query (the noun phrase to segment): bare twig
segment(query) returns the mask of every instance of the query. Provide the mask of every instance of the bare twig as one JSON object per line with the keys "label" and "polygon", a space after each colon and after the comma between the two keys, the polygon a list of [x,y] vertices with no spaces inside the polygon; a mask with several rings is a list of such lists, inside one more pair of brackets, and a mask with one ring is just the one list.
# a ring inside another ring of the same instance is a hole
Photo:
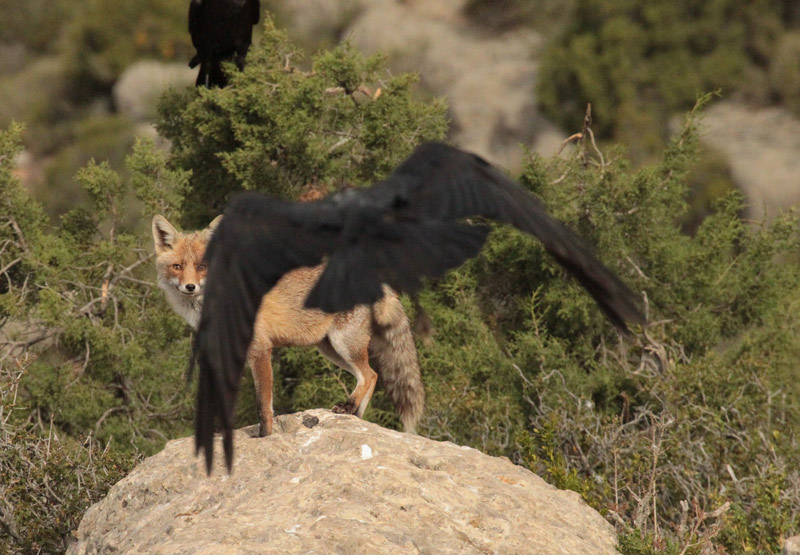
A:
{"label": "bare twig", "polygon": [[4,274],[5,273],[15,265],[21,261],[22,259],[23,258],[19,257],[6,264],[3,268],[0,268],[0,274]]}

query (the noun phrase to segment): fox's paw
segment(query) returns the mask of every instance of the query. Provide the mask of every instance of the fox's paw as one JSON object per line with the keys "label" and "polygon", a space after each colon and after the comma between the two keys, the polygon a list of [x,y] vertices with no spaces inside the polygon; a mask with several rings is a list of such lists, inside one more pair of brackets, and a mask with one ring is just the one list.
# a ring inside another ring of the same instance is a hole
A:
{"label": "fox's paw", "polygon": [[331,409],[333,413],[340,414],[355,414],[356,410],[356,405],[351,401],[349,400],[342,403],[338,403]]}

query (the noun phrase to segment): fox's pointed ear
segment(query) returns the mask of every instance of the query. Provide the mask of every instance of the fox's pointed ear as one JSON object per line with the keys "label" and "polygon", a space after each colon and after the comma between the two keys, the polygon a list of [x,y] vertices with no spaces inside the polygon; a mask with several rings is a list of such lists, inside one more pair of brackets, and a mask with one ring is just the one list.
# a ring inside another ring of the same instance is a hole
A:
{"label": "fox's pointed ear", "polygon": [[211,233],[212,235],[220,223],[223,217],[223,215],[219,215],[211,221],[205,231],[208,235],[210,237]]}
{"label": "fox's pointed ear", "polygon": [[160,215],[155,215],[152,222],[152,230],[156,254],[173,248],[178,231],[170,224],[166,218]]}

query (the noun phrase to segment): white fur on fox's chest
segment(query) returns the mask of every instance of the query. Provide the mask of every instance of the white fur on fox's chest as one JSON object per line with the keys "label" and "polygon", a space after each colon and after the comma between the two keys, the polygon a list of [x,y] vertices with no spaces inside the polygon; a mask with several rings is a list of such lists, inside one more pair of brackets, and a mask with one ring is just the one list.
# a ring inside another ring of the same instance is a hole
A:
{"label": "white fur on fox's chest", "polygon": [[176,284],[171,283],[169,279],[159,277],[158,282],[159,287],[165,292],[167,301],[172,308],[191,326],[196,330],[199,324],[200,317],[202,306],[202,295],[189,296],[182,293],[177,289]]}

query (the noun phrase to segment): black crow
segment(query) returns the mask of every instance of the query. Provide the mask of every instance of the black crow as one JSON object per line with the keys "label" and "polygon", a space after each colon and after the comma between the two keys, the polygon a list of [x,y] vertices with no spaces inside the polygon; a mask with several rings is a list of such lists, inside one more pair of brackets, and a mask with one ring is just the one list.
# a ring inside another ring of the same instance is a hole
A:
{"label": "black crow", "polygon": [[228,83],[221,67],[221,61],[233,59],[239,70],[243,70],[247,52],[252,41],[252,27],[259,22],[260,14],[260,0],[191,0],[189,10],[189,31],[197,53],[188,64],[192,68],[201,65],[195,86],[216,86],[223,87]]}
{"label": "black crow", "polygon": [[478,156],[434,141],[420,146],[387,178],[365,189],[348,189],[311,203],[292,203],[249,191],[233,197],[205,252],[208,267],[202,312],[192,356],[199,367],[199,378],[195,435],[197,452],[203,448],[209,473],[212,465],[215,422],[221,423],[227,467],[231,470],[234,406],[257,311],[262,298],[287,271],[304,266],[314,266],[327,258],[327,266],[307,298],[304,306],[330,312],[345,311],[358,304],[371,304],[382,298],[382,283],[399,292],[413,293],[421,287],[421,278],[435,278],[480,252],[490,228],[463,221],[474,216],[507,223],[538,238],[548,252],[580,282],[615,326],[627,331],[626,322],[642,324],[646,321],[635,294],[599,261],[579,237],[547,213],[539,200]]}

